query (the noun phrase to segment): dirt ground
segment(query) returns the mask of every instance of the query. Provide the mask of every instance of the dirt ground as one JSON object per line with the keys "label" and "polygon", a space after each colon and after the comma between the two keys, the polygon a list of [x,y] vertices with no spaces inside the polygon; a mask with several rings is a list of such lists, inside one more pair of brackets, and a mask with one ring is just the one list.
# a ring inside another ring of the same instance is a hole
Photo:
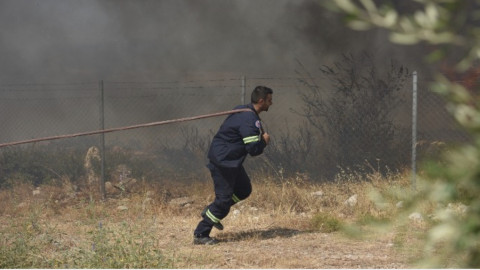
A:
{"label": "dirt ground", "polygon": [[159,233],[166,236],[158,239],[160,244],[171,255],[177,258],[174,267],[185,268],[383,268],[412,268],[408,264],[408,258],[399,248],[395,247],[392,235],[387,235],[373,239],[354,239],[339,232],[325,233],[310,230],[304,225],[308,222],[307,218],[294,221],[287,217],[280,217],[276,223],[274,218],[268,217],[256,219],[255,217],[248,216],[237,225],[231,220],[226,222],[224,231],[213,230],[211,235],[221,241],[218,245],[204,246],[193,245],[192,232],[199,219],[194,217],[188,219],[176,218],[159,226]]}
{"label": "dirt ground", "polygon": [[[416,251],[411,235],[406,237],[393,232],[360,239],[348,237],[341,231],[326,233],[312,227],[312,212],[289,211],[287,207],[268,207],[248,202],[235,205],[228,216],[222,222],[226,229],[222,231],[213,229],[211,236],[220,240],[220,244],[209,246],[193,245],[193,232],[200,219],[200,213],[210,197],[180,206],[152,200],[144,195],[130,198],[110,199],[106,202],[91,203],[86,199],[77,198],[66,205],[59,204],[51,193],[44,192],[44,197],[18,194],[14,196],[9,193],[4,193],[3,201],[10,206],[0,216],[0,234],[12,240],[20,233],[28,237],[34,236],[39,239],[50,239],[44,247],[38,246],[45,251],[44,257],[51,260],[67,256],[73,251],[92,249],[92,235],[99,231],[99,227],[107,230],[120,241],[142,241],[146,240],[155,242],[148,248],[153,252],[160,252],[172,268],[359,268],[412,268],[411,260]],[[110,242],[117,240],[110,237],[104,240]]]}

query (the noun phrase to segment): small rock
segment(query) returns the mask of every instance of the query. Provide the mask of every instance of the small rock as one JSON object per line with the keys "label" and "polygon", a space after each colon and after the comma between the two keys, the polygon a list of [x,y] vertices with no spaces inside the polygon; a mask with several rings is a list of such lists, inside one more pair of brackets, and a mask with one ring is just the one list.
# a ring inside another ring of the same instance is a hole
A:
{"label": "small rock", "polygon": [[404,202],[403,201],[399,201],[396,205],[397,208],[403,208],[404,204]]}
{"label": "small rock", "polygon": [[23,202],[19,204],[18,203],[17,208],[24,208],[27,204],[24,202]]}
{"label": "small rock", "polygon": [[457,203],[453,204],[454,203],[449,203],[447,207],[447,211],[450,211],[454,213],[462,215],[466,214],[468,207],[465,205],[461,203]]}
{"label": "small rock", "polygon": [[461,212],[459,213],[465,214],[466,214],[466,213],[468,210],[468,206],[465,205],[460,203],[457,207],[457,209]]}
{"label": "small rock", "polygon": [[149,206],[151,205],[152,201],[152,199],[148,197],[144,199],[142,203],[142,210],[144,210]]}
{"label": "small rock", "polygon": [[40,195],[41,192],[39,187],[38,186],[35,190],[34,189],[32,193],[33,195],[34,196]]}
{"label": "small rock", "polygon": [[168,204],[175,205],[182,207],[188,204],[190,204],[194,202],[194,200],[188,197],[179,197],[181,198],[176,198],[171,200]]}
{"label": "small rock", "polygon": [[312,192],[311,195],[315,197],[321,197],[325,194],[321,191],[315,191],[317,192]]}
{"label": "small rock", "polygon": [[107,181],[106,183],[105,181],[105,190],[107,194],[114,194],[119,193],[119,190],[116,188],[114,186],[111,182]]}
{"label": "small rock", "polygon": [[121,205],[123,206],[119,206],[118,205],[117,210],[124,211],[128,210],[128,207],[126,206]]}
{"label": "small rock", "polygon": [[352,207],[356,205],[358,201],[358,195],[356,194],[352,196],[344,202],[344,204],[349,206]]}
{"label": "small rock", "polygon": [[415,222],[422,222],[424,218],[423,217],[421,213],[415,212],[409,215],[409,219]]}
{"label": "small rock", "polygon": [[240,210],[236,209],[232,212],[233,216],[237,216],[241,213]]}
{"label": "small rock", "polygon": [[145,193],[145,197],[150,198],[152,198],[154,196],[154,192],[152,191],[148,191]]}

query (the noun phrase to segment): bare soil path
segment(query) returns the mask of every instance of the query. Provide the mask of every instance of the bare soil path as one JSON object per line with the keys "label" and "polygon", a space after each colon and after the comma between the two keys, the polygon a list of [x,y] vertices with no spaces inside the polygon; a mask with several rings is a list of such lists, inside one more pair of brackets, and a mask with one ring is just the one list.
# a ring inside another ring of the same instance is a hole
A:
{"label": "bare soil path", "polygon": [[172,226],[165,224],[164,229],[170,232],[169,237],[161,241],[163,247],[178,259],[174,267],[185,268],[334,268],[410,268],[407,256],[403,253],[393,243],[393,236],[385,236],[368,239],[353,239],[339,232],[331,233],[324,233],[306,229],[301,225],[295,224],[253,229],[251,224],[242,224],[238,227],[228,227],[222,232],[214,230],[211,234],[222,242],[212,246],[198,246],[192,244],[192,231],[196,223],[196,219],[192,218],[181,222],[173,222],[182,225],[172,230]]}

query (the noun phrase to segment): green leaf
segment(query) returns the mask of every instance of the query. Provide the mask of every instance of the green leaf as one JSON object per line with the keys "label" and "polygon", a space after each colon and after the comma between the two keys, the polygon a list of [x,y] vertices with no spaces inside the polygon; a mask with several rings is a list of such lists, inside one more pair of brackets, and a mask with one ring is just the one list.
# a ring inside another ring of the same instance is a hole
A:
{"label": "green leaf", "polygon": [[351,0],[334,0],[336,5],[343,10],[348,13],[358,13],[359,9],[358,8],[355,4],[353,4]]}
{"label": "green leaf", "polygon": [[351,28],[355,30],[359,30],[361,31],[370,29],[372,26],[369,22],[358,20],[352,20],[348,22],[348,24]]}
{"label": "green leaf", "polygon": [[398,15],[396,11],[392,9],[393,10],[388,10],[386,14],[385,13],[384,22],[384,26],[388,28],[391,27],[397,23]]}
{"label": "green leaf", "polygon": [[390,40],[394,43],[402,44],[406,45],[410,45],[418,43],[419,41],[418,37],[414,34],[410,33],[391,33],[390,38]]}
{"label": "green leaf", "polygon": [[364,7],[365,7],[368,12],[372,13],[376,13],[377,11],[377,9],[375,3],[371,0],[360,0],[360,1]]}

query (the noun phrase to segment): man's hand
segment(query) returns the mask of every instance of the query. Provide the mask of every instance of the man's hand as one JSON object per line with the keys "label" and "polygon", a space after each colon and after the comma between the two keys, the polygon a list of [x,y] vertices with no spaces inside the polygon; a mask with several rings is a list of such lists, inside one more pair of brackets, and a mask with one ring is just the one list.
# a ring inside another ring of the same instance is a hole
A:
{"label": "man's hand", "polygon": [[262,137],[266,144],[268,145],[270,140],[270,136],[269,134],[265,132],[265,133],[262,134]]}

